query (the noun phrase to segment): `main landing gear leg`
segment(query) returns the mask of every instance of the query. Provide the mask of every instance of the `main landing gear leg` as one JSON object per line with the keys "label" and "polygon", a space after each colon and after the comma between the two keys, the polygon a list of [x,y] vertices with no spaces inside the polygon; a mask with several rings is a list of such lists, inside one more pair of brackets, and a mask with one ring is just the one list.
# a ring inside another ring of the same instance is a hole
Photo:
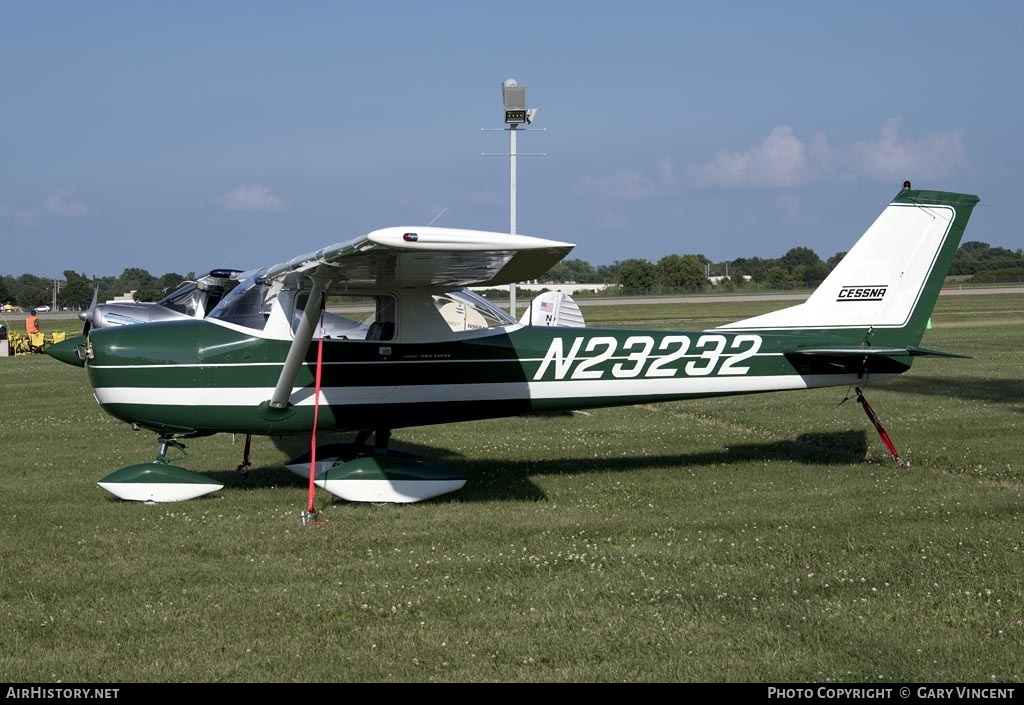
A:
{"label": "main landing gear leg", "polygon": [[251,440],[251,434],[246,434],[243,455],[243,459],[242,463],[238,465],[236,471],[240,473],[243,477],[247,476],[252,464],[250,460]]}
{"label": "main landing gear leg", "polygon": [[391,429],[386,427],[377,427],[374,432],[375,447],[374,450],[375,455],[383,455],[387,454],[388,447],[391,435]]}
{"label": "main landing gear leg", "polygon": [[366,446],[366,443],[373,431],[372,429],[365,429],[358,432],[352,444],[358,454],[360,450]]}
{"label": "main landing gear leg", "polygon": [[[380,455],[387,454],[392,431],[389,427],[379,426],[372,429],[364,429],[358,432],[352,444],[355,451],[356,455]],[[374,445],[371,453],[367,443],[371,434],[374,436]]]}

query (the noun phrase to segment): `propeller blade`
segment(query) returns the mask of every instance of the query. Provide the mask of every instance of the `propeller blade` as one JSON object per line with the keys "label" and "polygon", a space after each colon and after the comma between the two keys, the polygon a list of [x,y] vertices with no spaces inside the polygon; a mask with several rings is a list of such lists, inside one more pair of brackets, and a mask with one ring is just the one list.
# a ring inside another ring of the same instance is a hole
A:
{"label": "propeller blade", "polygon": [[79,313],[79,317],[85,321],[83,328],[82,335],[88,335],[93,323],[95,310],[97,305],[98,299],[99,286],[97,283],[89,309],[87,311]]}

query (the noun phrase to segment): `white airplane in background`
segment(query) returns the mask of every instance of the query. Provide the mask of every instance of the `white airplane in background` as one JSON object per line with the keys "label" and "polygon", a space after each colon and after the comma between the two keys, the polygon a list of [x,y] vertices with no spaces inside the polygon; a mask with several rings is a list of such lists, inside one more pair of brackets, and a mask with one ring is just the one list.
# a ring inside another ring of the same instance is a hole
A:
{"label": "white airplane in background", "polygon": [[156,302],[117,302],[98,304],[98,286],[89,309],[79,313],[79,318],[85,322],[83,336],[91,329],[173,320],[181,318],[204,318],[228,292],[238,284],[243,271],[231,269],[216,269],[199,276],[196,280],[184,282],[181,287]]}

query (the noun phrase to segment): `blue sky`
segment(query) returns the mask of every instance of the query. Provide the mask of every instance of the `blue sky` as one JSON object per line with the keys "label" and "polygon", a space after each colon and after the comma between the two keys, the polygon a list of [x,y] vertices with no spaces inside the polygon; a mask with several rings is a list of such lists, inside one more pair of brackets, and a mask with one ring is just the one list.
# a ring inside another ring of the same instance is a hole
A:
{"label": "blue sky", "polygon": [[809,246],[824,258],[849,248],[907,178],[915,187],[976,193],[983,198],[965,237],[1015,249],[1024,246],[1013,205],[1024,191],[1024,92],[1024,3],[771,2],[453,2],[8,2],[0,5],[0,273],[59,276],[66,268],[92,275],[118,274],[126,267],[143,267],[156,274],[268,265],[384,226],[434,224],[501,231],[509,227],[508,159],[480,155],[508,150],[508,134],[480,129],[502,126],[501,81],[512,76],[524,87],[539,131],[519,134],[518,150],[548,155],[518,160],[518,232],[577,243],[573,254],[594,264],[699,252],[717,261],[743,256],[778,257],[794,246]]}

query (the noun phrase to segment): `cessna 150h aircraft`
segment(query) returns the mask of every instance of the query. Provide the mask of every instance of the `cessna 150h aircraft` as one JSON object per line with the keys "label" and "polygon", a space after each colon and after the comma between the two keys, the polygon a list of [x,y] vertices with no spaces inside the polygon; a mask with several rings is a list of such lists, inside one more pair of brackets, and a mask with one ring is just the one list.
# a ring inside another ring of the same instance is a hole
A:
{"label": "cessna 150h aircraft", "polygon": [[[645,331],[525,326],[464,287],[472,285],[499,285],[537,277],[566,255],[574,245],[526,236],[432,227],[387,228],[257,271],[233,288],[206,317],[99,329],[46,351],[61,360],[85,366],[97,401],[109,414],[159,434],[158,460],[121,468],[99,484],[124,500],[173,501],[204,495],[222,486],[207,477],[170,465],[166,452],[184,439],[218,433],[315,434],[316,429],[359,431],[355,442],[317,449],[314,436],[309,456],[288,465],[331,493],[349,500],[384,502],[417,501],[461,488],[467,478],[386,447],[393,428],[556,411],[762,392],[856,385],[906,372],[916,356],[956,356],[918,346],[977,196],[911,189],[908,182],[816,291],[802,304],[715,328],[696,331]],[[323,310],[326,292],[349,301],[345,314]],[[888,446],[887,436],[864,404]]]}

